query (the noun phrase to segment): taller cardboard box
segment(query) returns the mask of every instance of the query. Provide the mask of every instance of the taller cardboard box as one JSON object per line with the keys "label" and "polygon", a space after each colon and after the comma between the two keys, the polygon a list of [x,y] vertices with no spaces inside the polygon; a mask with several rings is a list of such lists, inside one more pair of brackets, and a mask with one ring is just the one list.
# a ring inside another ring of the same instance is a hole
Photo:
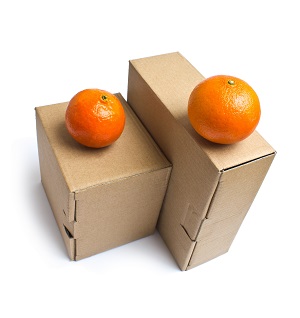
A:
{"label": "taller cardboard box", "polygon": [[129,61],[128,102],[134,110],[173,165],[170,181],[158,224],[158,230],[175,258],[181,270],[187,270],[227,252],[255,196],[259,189],[275,155],[274,149],[256,132],[245,140],[233,145],[218,145],[205,140],[196,133],[190,124],[187,115],[187,107],[189,95],[195,86],[205,78],[179,53],[173,53]]}

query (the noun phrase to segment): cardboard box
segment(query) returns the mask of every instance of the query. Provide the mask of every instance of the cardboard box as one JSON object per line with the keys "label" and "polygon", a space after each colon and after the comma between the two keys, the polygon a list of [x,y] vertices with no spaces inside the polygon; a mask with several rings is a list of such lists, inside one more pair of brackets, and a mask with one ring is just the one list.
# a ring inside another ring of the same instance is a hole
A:
{"label": "cardboard box", "polygon": [[120,94],[116,94],[123,104],[126,114],[126,122],[124,131],[120,138],[112,145],[101,149],[93,149],[82,146],[72,139],[65,127],[65,111],[68,103],[64,103],[36,108],[37,135],[41,175],[41,180],[48,198],[71,260],[78,260],[152,234],[155,229],[171,171],[171,166],[168,161]]}
{"label": "cardboard box", "polygon": [[187,270],[227,252],[255,196],[259,189],[275,155],[274,149],[256,132],[245,140],[233,145],[220,145],[209,142],[198,135],[191,126],[187,114],[188,99],[193,88],[205,78],[179,53],[172,53],[146,58],[131,60],[129,67],[128,102],[161,148],[173,166],[170,182],[158,224],[158,229],[165,242],[182,270]]}

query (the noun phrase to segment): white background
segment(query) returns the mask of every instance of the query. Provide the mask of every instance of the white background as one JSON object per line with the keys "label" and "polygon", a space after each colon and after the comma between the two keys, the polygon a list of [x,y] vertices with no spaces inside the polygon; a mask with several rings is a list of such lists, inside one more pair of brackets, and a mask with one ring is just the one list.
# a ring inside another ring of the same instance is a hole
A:
{"label": "white background", "polygon": [[[12,1],[0,3],[0,50],[1,158],[1,260],[0,265],[1,317],[174,317],[299,317],[300,274],[299,141],[299,89],[300,85],[299,42],[300,19],[297,1],[235,1],[161,1],[62,1]],[[69,262],[62,240],[40,182],[39,165],[37,151],[34,107],[68,100],[79,90],[90,87],[102,88],[112,92],[121,92],[126,98],[128,60],[179,50],[205,77],[218,74],[230,74],[244,79],[255,89],[261,100],[262,117],[257,130],[279,152],[229,252],[225,255],[186,272],[181,272],[158,234],[78,262]]]}

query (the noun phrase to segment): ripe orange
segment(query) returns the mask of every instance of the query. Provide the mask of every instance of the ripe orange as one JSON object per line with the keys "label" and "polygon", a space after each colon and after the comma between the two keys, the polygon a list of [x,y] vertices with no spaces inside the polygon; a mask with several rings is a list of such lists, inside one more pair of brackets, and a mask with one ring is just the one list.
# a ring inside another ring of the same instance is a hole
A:
{"label": "ripe orange", "polygon": [[106,147],[114,142],[119,138],[123,131],[125,123],[125,113],[122,104],[116,96],[104,90],[96,89],[86,89],[77,93],[70,101],[66,110],[65,119],[67,129],[71,135],[75,140],[83,145],[94,148]]}
{"label": "ripe orange", "polygon": [[260,119],[261,112],[259,99],[255,91],[244,81],[236,77],[223,75],[217,75],[206,79],[196,86],[189,97],[188,106],[188,114],[190,122],[194,129],[203,137],[213,142],[223,144],[230,144],[238,142],[249,136],[255,129]]}

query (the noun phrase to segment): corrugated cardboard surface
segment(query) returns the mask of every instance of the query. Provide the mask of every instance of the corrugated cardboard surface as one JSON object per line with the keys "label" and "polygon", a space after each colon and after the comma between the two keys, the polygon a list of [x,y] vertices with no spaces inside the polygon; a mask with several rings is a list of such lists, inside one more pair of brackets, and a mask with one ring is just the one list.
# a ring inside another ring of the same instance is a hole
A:
{"label": "corrugated cardboard surface", "polygon": [[80,259],[129,242],[153,233],[164,197],[171,170],[171,166],[168,161],[120,94],[116,94],[125,108],[126,116],[126,123],[124,131],[120,138],[111,146],[100,149],[91,149],[78,144],[68,133],[65,127],[64,117],[67,103],[36,107],[37,131],[41,174],[42,182],[71,259]]}
{"label": "corrugated cardboard surface", "polygon": [[193,267],[222,254],[228,250],[260,186],[275,155],[274,149],[256,132],[242,142],[232,145],[217,145],[203,139],[192,129],[187,116],[187,107],[189,95],[193,89],[204,78],[180,53],[172,53],[130,61],[128,88],[128,101],[151,134],[173,165],[173,169],[162,212],[159,221],[158,228],[167,245],[173,254],[180,268],[184,270]]}

